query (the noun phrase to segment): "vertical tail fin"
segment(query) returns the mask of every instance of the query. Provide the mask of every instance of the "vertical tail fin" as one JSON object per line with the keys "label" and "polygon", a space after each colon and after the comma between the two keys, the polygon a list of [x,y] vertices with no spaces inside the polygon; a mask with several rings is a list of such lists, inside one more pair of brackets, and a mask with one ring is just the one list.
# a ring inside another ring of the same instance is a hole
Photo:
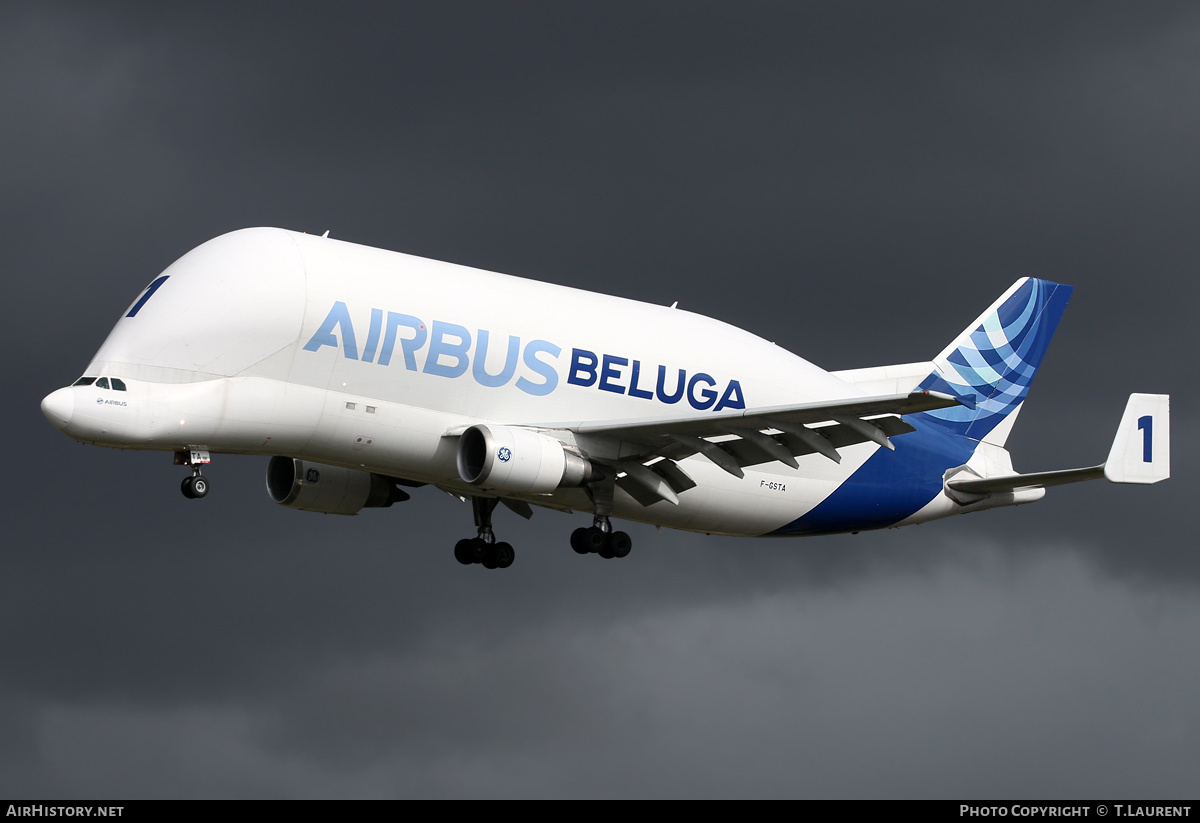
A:
{"label": "vertical tail fin", "polygon": [[1074,287],[1032,278],[1022,278],[1010,288],[970,326],[965,329],[934,361],[935,369],[917,388],[948,393],[958,397],[963,406],[921,413],[920,417],[973,439],[1003,445],[1009,433]]}

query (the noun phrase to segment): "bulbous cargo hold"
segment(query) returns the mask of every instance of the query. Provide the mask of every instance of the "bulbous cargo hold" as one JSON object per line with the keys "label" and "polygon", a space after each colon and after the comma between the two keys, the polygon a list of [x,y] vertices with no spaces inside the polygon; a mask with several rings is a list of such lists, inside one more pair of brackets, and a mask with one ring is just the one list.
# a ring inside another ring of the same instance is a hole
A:
{"label": "bulbous cargo hold", "polygon": [[594,471],[588,460],[570,451],[557,439],[526,428],[485,425],[469,427],[460,437],[457,455],[457,465],[460,476],[464,481],[483,489],[516,493],[545,494],[560,488],[581,486],[593,479]]}
{"label": "bulbous cargo hold", "polygon": [[397,487],[394,481],[382,475],[357,470],[283,457],[275,456],[269,462],[266,477],[266,485],[271,498],[277,503],[292,508],[330,514],[354,515],[364,508],[388,506],[408,499],[408,494]]}

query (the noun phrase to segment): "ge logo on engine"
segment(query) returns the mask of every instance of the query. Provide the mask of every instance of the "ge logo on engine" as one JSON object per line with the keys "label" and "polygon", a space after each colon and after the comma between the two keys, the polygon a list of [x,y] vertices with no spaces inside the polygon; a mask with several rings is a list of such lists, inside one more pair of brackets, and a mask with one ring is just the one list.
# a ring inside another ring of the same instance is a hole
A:
{"label": "ge logo on engine", "polygon": [[502,462],[507,462],[511,459],[512,455],[511,450],[506,447],[501,447],[497,453],[498,459]]}

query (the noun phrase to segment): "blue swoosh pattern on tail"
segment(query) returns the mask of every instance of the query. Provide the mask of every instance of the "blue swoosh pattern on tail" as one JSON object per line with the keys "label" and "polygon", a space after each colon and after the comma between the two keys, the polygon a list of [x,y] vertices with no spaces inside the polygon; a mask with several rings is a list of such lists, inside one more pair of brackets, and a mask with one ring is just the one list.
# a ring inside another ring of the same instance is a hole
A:
{"label": "blue swoosh pattern on tail", "polygon": [[917,388],[953,394],[963,405],[904,416],[916,431],[893,437],[894,451],[880,448],[827,497],[806,514],[771,534],[776,535],[815,535],[888,527],[909,518],[942,492],[944,471],[967,463],[979,442],[1022,404],[1074,287],[1028,278],[1017,283],[997,307],[985,314],[964,342],[936,358],[935,369]]}
{"label": "blue swoosh pattern on tail", "polygon": [[1071,286],[1030,278],[972,332],[968,341],[935,362],[942,373],[934,372],[920,384],[919,389],[949,392],[962,399],[963,406],[925,412],[917,415],[976,440],[981,440],[1023,402],[1073,290]]}

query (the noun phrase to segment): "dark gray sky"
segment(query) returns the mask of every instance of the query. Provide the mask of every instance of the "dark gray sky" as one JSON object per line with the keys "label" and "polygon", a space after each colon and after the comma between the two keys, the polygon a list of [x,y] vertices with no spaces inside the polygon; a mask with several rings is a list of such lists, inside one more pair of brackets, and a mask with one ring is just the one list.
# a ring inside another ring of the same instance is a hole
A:
{"label": "dark gray sky", "polygon": [[[0,797],[1195,797],[1200,776],[1200,553],[1195,544],[1197,224],[1200,213],[1200,10],[1191,4],[684,3],[197,4],[8,4],[0,28],[0,257],[10,351],[0,487],[6,534],[0,554]],[[793,541],[705,537],[631,525],[635,552],[622,562],[573,555],[566,537],[587,518],[540,511],[530,523],[500,512],[496,529],[518,548],[518,563],[504,573],[457,565],[450,548],[472,530],[470,508],[430,488],[402,506],[343,519],[273,505],[263,490],[264,458],[218,457],[209,499],[185,501],[169,454],[108,451],[71,442],[41,417],[39,398],[76,378],[130,299],[172,260],[212,236],[255,224],[279,226],[653,302],[682,305],[750,329],[830,369],[929,359],[1017,277],[1034,274],[1078,287],[1009,444],[1022,471],[1101,462],[1129,391],[1173,394],[1175,478],[1152,488],[1082,484],[1053,490],[1038,504],[905,529]]]}

